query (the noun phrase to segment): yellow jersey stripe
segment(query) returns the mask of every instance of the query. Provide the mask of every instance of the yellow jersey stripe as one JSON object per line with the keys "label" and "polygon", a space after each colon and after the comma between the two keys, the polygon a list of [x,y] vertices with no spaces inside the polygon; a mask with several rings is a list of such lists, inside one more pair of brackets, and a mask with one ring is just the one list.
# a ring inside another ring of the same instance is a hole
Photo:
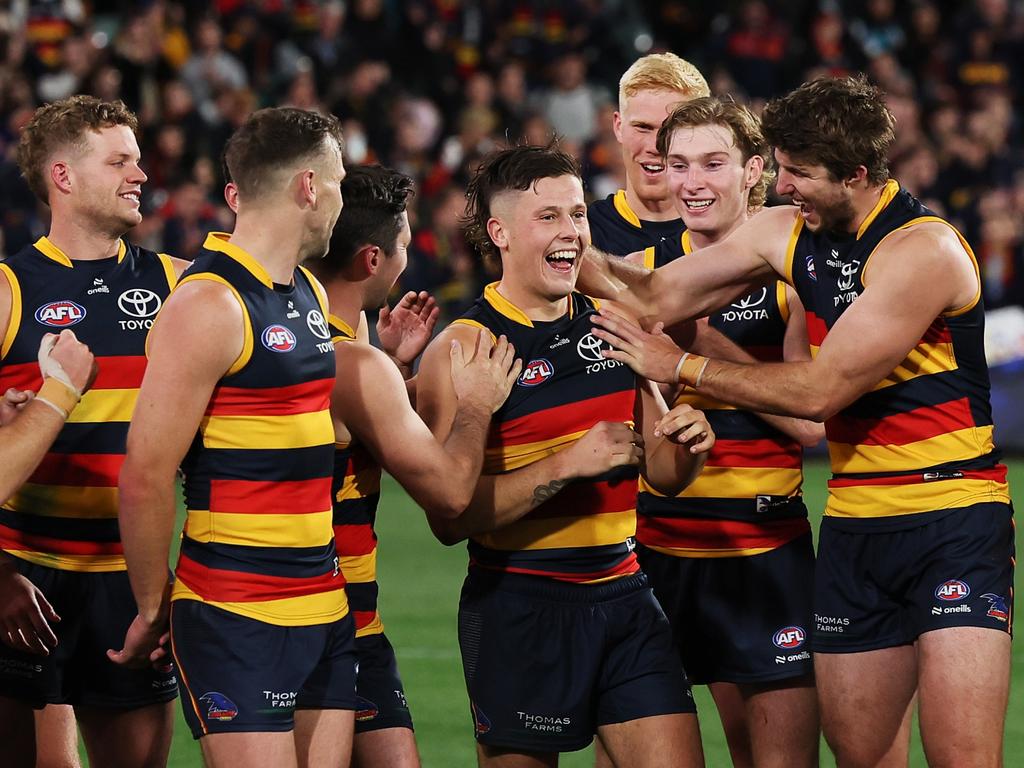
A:
{"label": "yellow jersey stripe", "polygon": [[312,447],[334,443],[334,431],[329,409],[315,412],[274,416],[258,416],[238,415],[206,416],[200,424],[204,447],[210,449],[288,449]]}
{"label": "yellow jersey stripe", "polygon": [[533,520],[525,519],[504,530],[500,530],[473,538],[485,547],[498,550],[526,550],[593,547],[621,543],[627,538],[636,535],[636,519],[635,508],[621,512],[577,517],[562,517]]}
{"label": "yellow jersey stripe", "polygon": [[259,547],[266,547],[269,541],[276,548],[292,547],[296,548],[325,546],[333,539],[332,510],[300,514],[264,514],[220,513],[203,510],[189,510],[184,532],[189,538],[202,543],[213,543]]}
{"label": "yellow jersey stripe", "polygon": [[828,445],[833,472],[837,474],[877,472],[882,466],[887,471],[911,471],[956,461],[964,461],[989,454],[994,449],[993,426],[972,427],[945,433],[918,441],[899,445],[892,444],[878,445],[851,444],[829,441]]}
{"label": "yellow jersey stripe", "polygon": [[329,623],[343,618],[348,613],[348,604],[343,588],[326,592],[303,596],[258,602],[232,602],[206,601],[190,589],[180,579],[174,582],[171,600],[190,599],[220,608],[226,611],[278,626],[305,626],[317,623]]}

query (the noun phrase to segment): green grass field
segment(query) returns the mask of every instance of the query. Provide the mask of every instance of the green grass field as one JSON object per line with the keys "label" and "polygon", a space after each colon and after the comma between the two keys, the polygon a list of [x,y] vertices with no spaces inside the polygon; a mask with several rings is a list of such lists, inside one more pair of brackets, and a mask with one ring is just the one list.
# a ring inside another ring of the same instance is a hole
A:
{"label": "green grass field", "polygon": [[[396,648],[406,690],[417,728],[417,737],[424,765],[428,768],[459,768],[475,766],[473,739],[456,638],[456,610],[459,591],[466,569],[466,556],[463,547],[444,548],[432,538],[421,513],[389,477],[384,485],[378,519],[381,608],[388,635]],[[1006,735],[1006,756],[1024,754],[1024,654],[1018,642],[1013,655],[1013,677]],[[705,753],[708,766],[730,766],[724,738],[712,701],[702,686],[696,690]],[[198,747],[187,731],[180,713],[169,765],[179,768],[201,764]],[[805,494],[815,527],[824,503],[826,466],[818,462],[808,465]],[[564,755],[560,765],[576,768],[593,765],[590,750]],[[1024,460],[1011,461],[1011,488],[1024,488]],[[911,766],[926,765],[915,732]],[[823,744],[822,766],[835,765]]]}

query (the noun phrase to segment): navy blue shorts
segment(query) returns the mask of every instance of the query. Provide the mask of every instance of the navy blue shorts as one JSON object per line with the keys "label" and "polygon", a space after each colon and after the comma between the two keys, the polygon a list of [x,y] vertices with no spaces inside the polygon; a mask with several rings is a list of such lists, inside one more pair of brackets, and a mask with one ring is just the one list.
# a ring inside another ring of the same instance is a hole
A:
{"label": "navy blue shorts", "polygon": [[687,678],[672,645],[671,630],[642,573],[595,585],[561,583],[538,577],[493,573],[471,568],[462,591],[459,614],[459,640],[477,741],[483,744],[517,751],[550,753],[582,749],[591,743],[598,726],[658,715],[696,712]]}
{"label": "navy blue shorts", "polygon": [[357,663],[355,732],[362,733],[388,728],[400,727],[413,730],[413,723],[399,673],[394,649],[383,632],[356,638],[355,643]]}
{"label": "navy blue shorts", "polygon": [[959,509],[921,515],[921,524],[911,528],[882,532],[868,528],[863,531],[851,530],[851,522],[823,518],[819,536],[813,640],[814,652],[850,653],[911,644],[924,632],[951,627],[973,626],[1011,632],[1014,538],[1012,506],[1001,503],[983,503]]}
{"label": "navy blue shorts", "polygon": [[752,556],[719,558],[684,558],[661,553],[637,545],[637,556],[672,626],[679,654],[690,680],[701,685],[713,682],[758,683],[789,679],[813,672],[809,641],[815,563],[812,538],[810,531],[772,551]]}
{"label": "navy blue shorts", "polygon": [[295,709],[356,709],[355,676],[354,623],[350,613],[337,622],[304,626],[279,626],[262,622],[193,600],[175,600],[171,606],[171,637],[173,654],[179,670],[184,716],[195,739],[211,733],[238,732],[277,732],[293,730]]}
{"label": "navy blue shorts", "polygon": [[126,572],[80,572],[55,569],[12,557],[18,571],[41,590],[62,621],[50,623],[59,643],[47,657],[17,651],[0,643],[0,696],[22,701],[37,709],[52,702],[111,709],[133,709],[169,701],[177,696],[177,679],[174,670],[160,672],[151,668],[131,669],[112,663],[106,656],[107,649],[122,649],[128,627],[138,614]]}

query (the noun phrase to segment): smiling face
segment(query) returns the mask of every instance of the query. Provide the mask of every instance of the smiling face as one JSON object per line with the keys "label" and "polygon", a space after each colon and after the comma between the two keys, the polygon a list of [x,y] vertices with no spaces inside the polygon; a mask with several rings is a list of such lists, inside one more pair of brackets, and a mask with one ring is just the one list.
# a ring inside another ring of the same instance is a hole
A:
{"label": "smiling face", "polygon": [[575,287],[583,250],[591,240],[581,179],[573,175],[539,179],[524,191],[508,191],[495,196],[491,205],[492,216],[488,223],[488,232],[501,254],[503,272],[502,285],[510,299],[524,306],[538,302],[555,302],[566,297]]}
{"label": "smiling face", "polygon": [[133,131],[128,126],[119,125],[86,132],[83,138],[83,149],[72,153],[66,161],[70,193],[67,198],[74,217],[88,224],[88,228],[112,237],[119,237],[142,221],[140,209],[141,186],[148,178],[140,167],[140,151]]}
{"label": "smiling face", "polygon": [[675,205],[687,228],[714,241],[726,236],[746,218],[749,202],[749,192],[761,176],[762,160],[758,154],[745,161],[730,128],[715,124],[680,127],[673,132],[668,148],[666,173],[670,192]]}
{"label": "smiling face", "polygon": [[663,161],[656,147],[657,131],[674,106],[688,99],[678,91],[660,90],[643,90],[625,99],[620,112],[615,113],[613,120],[614,133],[621,146],[623,162],[626,170],[627,187],[641,199],[654,200],[666,200],[668,195]]}
{"label": "smiling face", "polygon": [[810,163],[776,149],[775,157],[778,168],[777,191],[779,195],[790,197],[793,203],[798,206],[805,225],[812,232],[827,230],[842,232],[854,231],[856,212],[852,199],[852,191],[840,180],[834,179],[823,165]]}

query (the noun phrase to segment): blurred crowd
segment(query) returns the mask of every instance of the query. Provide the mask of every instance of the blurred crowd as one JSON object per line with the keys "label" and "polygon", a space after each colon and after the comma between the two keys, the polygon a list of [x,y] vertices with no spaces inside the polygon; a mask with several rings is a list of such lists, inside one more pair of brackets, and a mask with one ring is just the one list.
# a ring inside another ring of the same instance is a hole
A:
{"label": "blurred crowd", "polygon": [[231,217],[222,197],[221,149],[234,128],[256,107],[282,105],[332,112],[344,122],[348,164],[380,162],[414,176],[418,192],[411,208],[414,238],[402,287],[433,291],[450,317],[473,300],[489,276],[458,230],[467,176],[483,153],[505,142],[546,143],[554,133],[583,161],[588,195],[602,198],[624,184],[620,153],[612,129],[619,75],[638,55],[668,49],[697,64],[718,94],[731,93],[755,106],[816,75],[865,71],[885,90],[898,124],[891,169],[900,182],[963,230],[980,258],[987,306],[1024,304],[1024,146],[1021,130],[1024,65],[1024,4],[1017,0],[536,0],[133,0],[0,0],[0,256],[13,253],[46,231],[48,211],[34,200],[13,162],[15,141],[36,105],[76,93],[123,99],[139,116],[144,170],[144,221],[130,237],[142,245],[191,259],[210,229],[230,229]]}

